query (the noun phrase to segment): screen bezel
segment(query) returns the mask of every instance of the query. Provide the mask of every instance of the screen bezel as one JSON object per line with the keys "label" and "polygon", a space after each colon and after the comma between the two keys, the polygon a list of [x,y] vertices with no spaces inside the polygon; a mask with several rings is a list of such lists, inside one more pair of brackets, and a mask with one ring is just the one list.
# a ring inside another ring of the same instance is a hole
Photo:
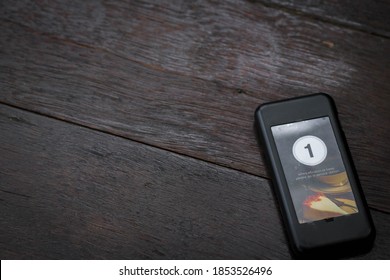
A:
{"label": "screen bezel", "polygon": [[[272,166],[274,180],[279,187],[278,194],[279,198],[285,217],[283,217],[293,231],[291,233],[294,243],[306,248],[319,247],[331,243],[343,242],[355,238],[361,237],[362,233],[362,223],[368,226],[364,227],[366,236],[371,234],[369,225],[370,221],[366,204],[363,198],[360,184],[343,134],[337,116],[337,112],[333,101],[327,94],[317,94],[309,97],[296,98],[279,102],[269,103],[265,106],[260,107],[257,114],[257,118],[260,118],[262,132],[267,149],[271,151],[268,155]],[[293,203],[274,138],[271,129],[272,126],[312,119],[323,117],[329,117],[336,141],[346,170],[359,212],[354,214],[341,216],[323,220],[300,224],[297,217]]]}

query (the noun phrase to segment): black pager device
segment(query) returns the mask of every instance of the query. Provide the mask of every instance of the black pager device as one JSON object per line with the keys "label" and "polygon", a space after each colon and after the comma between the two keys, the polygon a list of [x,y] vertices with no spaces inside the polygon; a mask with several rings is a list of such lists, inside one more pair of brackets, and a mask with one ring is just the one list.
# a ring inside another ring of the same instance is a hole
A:
{"label": "black pager device", "polygon": [[324,259],[346,257],[365,252],[371,248],[375,237],[375,229],[339,120],[334,101],[329,95],[322,93],[315,94],[263,104],[258,107],[255,113],[255,125],[264,150],[264,154],[272,177],[274,193],[278,201],[292,252],[298,258],[317,258]]}

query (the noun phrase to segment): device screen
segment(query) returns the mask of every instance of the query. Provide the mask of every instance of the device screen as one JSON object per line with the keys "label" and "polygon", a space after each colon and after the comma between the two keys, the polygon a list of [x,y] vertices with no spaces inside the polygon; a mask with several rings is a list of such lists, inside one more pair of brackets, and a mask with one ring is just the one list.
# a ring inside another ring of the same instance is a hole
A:
{"label": "device screen", "polygon": [[314,119],[278,125],[271,127],[272,132],[294,206],[299,223],[306,223],[335,217],[357,213],[358,210],[341,155],[336,140],[330,121],[329,117],[323,117]]}

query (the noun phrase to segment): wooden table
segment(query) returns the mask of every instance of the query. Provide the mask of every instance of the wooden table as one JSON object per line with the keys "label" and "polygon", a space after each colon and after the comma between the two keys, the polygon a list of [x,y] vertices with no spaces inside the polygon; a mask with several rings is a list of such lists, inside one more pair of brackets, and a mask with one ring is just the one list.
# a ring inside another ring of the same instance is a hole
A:
{"label": "wooden table", "polygon": [[390,1],[294,1],[263,0],[251,1],[27,1],[1,1],[0,10],[0,258],[6,259],[291,259],[282,224],[272,192],[268,173],[253,129],[253,114],[256,107],[265,102],[322,91],[332,95],[338,106],[340,118],[355,161],[377,230],[377,239],[372,252],[356,257],[366,259],[390,259],[390,174],[389,170],[390,40]]}

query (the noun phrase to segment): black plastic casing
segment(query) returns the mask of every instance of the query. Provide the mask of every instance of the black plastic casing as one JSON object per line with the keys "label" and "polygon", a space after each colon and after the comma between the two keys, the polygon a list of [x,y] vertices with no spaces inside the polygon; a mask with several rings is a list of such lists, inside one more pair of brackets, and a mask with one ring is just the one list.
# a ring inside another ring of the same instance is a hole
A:
{"label": "black plastic casing", "polygon": [[[258,107],[255,113],[255,123],[270,169],[274,187],[274,192],[279,203],[283,221],[285,225],[290,245],[295,256],[299,258],[319,258],[323,259],[347,257],[367,251],[372,247],[375,237],[375,229],[345,138],[340,125],[334,101],[329,95],[322,93],[321,93],[264,104]],[[312,119],[322,117],[329,117],[334,133],[358,208],[358,213],[307,223],[299,224],[282,166],[272,134],[271,127],[277,125]]]}

